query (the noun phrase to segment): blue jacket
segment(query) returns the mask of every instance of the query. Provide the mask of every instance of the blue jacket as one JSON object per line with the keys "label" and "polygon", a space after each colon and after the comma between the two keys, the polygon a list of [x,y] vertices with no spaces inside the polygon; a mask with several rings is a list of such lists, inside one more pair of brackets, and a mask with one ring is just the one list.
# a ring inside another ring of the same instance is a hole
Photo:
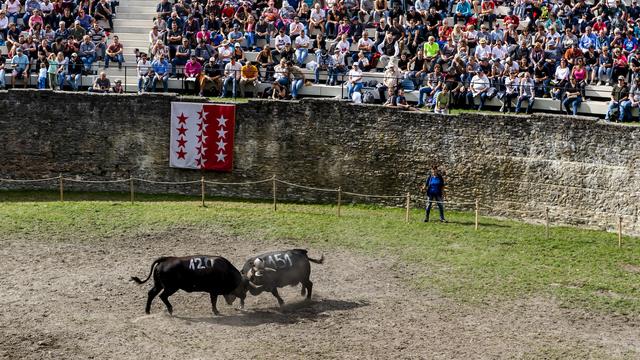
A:
{"label": "blue jacket", "polygon": [[152,63],[152,68],[155,73],[158,74],[162,75],[169,72],[170,66],[167,60],[163,60],[162,62],[159,60],[154,60]]}
{"label": "blue jacket", "polygon": [[467,1],[465,0],[465,1],[461,3],[457,3],[455,10],[456,13],[459,12],[463,15],[468,16],[472,14],[471,4]]}

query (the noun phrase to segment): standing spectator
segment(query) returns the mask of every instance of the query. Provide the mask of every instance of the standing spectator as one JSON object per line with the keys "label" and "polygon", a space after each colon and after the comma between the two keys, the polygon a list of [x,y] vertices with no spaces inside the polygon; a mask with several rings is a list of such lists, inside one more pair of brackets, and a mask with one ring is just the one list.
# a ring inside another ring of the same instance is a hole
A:
{"label": "standing spectator", "polygon": [[118,68],[121,69],[124,62],[123,45],[119,41],[119,37],[114,35],[112,43],[108,47],[106,51],[105,64],[104,68],[107,69],[110,61],[114,61],[118,62]]}
{"label": "standing spectator", "polygon": [[241,72],[242,66],[240,63],[236,62],[235,58],[231,58],[230,62],[225,65],[224,72],[224,79],[220,96],[220,98],[226,97],[227,87],[229,82],[233,83],[232,84],[232,97],[235,98],[236,94],[237,84],[241,77]]}
{"label": "standing spectator", "polygon": [[572,77],[566,87],[565,92],[565,98],[562,103],[563,107],[565,111],[567,115],[571,112],[572,115],[577,115],[577,111],[582,101],[582,90],[576,79]]}
{"label": "standing spectator", "polygon": [[533,80],[530,75],[530,73],[525,71],[525,72],[521,74],[521,77],[519,81],[519,95],[518,100],[516,104],[515,113],[519,113],[523,102],[527,100],[528,106],[527,104],[526,114],[530,114],[532,112],[532,108],[535,102],[535,85]]}
{"label": "standing spectator", "polygon": [[164,92],[168,92],[168,83],[170,68],[170,66],[168,62],[165,58],[164,54],[160,54],[159,57],[152,62],[152,67],[154,74],[151,83],[152,92],[156,92],[156,85],[158,81],[162,81]]}
{"label": "standing spectator", "polygon": [[607,113],[605,117],[605,121],[610,121],[612,116],[614,116],[615,112],[618,112],[618,117],[621,122],[624,118],[624,113],[621,105],[623,102],[628,100],[629,93],[629,89],[625,82],[624,76],[620,75],[618,78],[618,83],[613,87],[611,97],[609,104]]}
{"label": "standing spectator", "polygon": [[46,88],[46,84],[48,75],[47,64],[43,62],[39,64],[41,65],[40,66],[38,74],[38,88],[39,90],[43,90]]}
{"label": "standing spectator", "polygon": [[245,65],[241,67],[241,77],[239,85],[240,89],[240,97],[245,98],[245,93],[246,87],[250,85],[254,90],[253,92],[255,96],[255,89],[258,79],[258,70],[254,63],[255,62],[249,62]]}
{"label": "standing spectator", "polygon": [[445,198],[445,182],[442,174],[435,164],[432,168],[430,176],[428,176],[425,182],[422,186],[422,191],[426,191],[427,199],[427,205],[425,211],[425,217],[424,222],[429,222],[430,213],[432,206],[434,200],[439,208],[440,221],[445,223],[447,222],[444,215],[444,211],[443,202]]}

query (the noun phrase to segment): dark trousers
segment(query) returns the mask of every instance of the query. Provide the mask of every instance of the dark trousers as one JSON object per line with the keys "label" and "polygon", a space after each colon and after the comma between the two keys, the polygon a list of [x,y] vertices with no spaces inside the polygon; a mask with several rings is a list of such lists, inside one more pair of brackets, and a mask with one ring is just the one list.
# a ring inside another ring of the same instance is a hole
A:
{"label": "dark trousers", "polygon": [[444,209],[442,201],[443,201],[443,197],[442,194],[429,194],[427,195],[428,199],[426,209],[425,217],[425,221],[429,219],[430,213],[432,207],[433,201],[435,201],[437,205],[439,210],[440,220],[445,220],[444,213]]}

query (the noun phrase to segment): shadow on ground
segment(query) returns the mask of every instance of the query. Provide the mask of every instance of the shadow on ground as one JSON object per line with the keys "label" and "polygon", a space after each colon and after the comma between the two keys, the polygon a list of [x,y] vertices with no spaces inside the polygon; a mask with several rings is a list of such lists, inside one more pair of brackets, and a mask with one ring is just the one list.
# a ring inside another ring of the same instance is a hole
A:
{"label": "shadow on ground", "polygon": [[329,317],[328,312],[351,310],[370,305],[367,301],[351,301],[331,299],[318,299],[320,300],[303,301],[286,304],[281,308],[274,307],[274,308],[254,310],[250,308],[245,308],[245,310],[237,310],[236,314],[220,316],[202,317],[191,317],[175,316],[175,318],[189,322],[204,322],[214,324],[233,326],[255,326],[274,323],[279,324],[293,324],[305,320],[313,320]]}

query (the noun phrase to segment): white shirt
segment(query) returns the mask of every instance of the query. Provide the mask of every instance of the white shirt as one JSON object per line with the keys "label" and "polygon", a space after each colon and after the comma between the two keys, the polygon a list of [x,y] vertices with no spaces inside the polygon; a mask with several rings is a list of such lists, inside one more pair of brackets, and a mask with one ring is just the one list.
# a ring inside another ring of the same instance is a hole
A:
{"label": "white shirt", "polygon": [[314,22],[318,22],[324,20],[325,16],[325,13],[323,9],[319,9],[317,12],[315,8],[311,11],[310,17]]}
{"label": "white shirt", "polygon": [[506,76],[504,81],[506,89],[506,93],[509,94],[513,94],[518,93],[517,89],[518,89],[519,80],[516,76],[513,80],[508,76]]}
{"label": "white shirt", "polygon": [[238,81],[241,77],[241,70],[242,66],[239,62],[235,62],[235,64],[232,64],[232,62],[230,62],[225,65],[225,76],[229,77],[234,76]]}
{"label": "white shirt", "polygon": [[350,82],[359,83],[362,81],[362,73],[360,70],[356,70],[352,69],[348,72]]}
{"label": "white shirt", "polygon": [[308,48],[310,43],[310,38],[306,35],[302,36],[298,36],[295,41],[296,48],[299,47],[304,48]]}
{"label": "white shirt", "polygon": [[570,71],[568,67],[565,67],[564,69],[559,66],[556,70],[555,73],[555,78],[558,80],[568,80],[568,78]]}
{"label": "white shirt", "polygon": [[301,34],[302,30],[304,30],[304,26],[302,23],[298,22],[297,24],[294,22],[290,24],[289,29],[289,33],[292,35],[297,35]]}
{"label": "white shirt", "polygon": [[375,45],[375,44],[371,39],[367,38],[360,38],[358,42],[358,48],[360,49],[361,46],[371,46],[371,47],[373,51],[373,45]]}
{"label": "white shirt", "polygon": [[45,68],[40,68],[39,71],[39,78],[46,78],[47,76],[47,69]]}
{"label": "white shirt", "polygon": [[480,45],[476,47],[475,51],[475,55],[477,59],[490,58],[491,56],[491,49],[489,46],[485,45],[485,46]]}
{"label": "white shirt", "polygon": [[336,48],[339,49],[342,54],[348,53],[349,52],[350,44],[347,40],[343,41],[341,40],[336,44]]}
{"label": "white shirt", "polygon": [[506,48],[501,46],[500,47],[496,46],[494,46],[491,52],[492,54],[492,58],[494,59],[498,59],[503,60],[506,58],[507,52]]}
{"label": "white shirt", "polygon": [[474,92],[478,93],[478,92],[482,91],[490,86],[489,78],[485,75],[481,77],[480,75],[476,75],[472,78],[471,82],[471,86]]}
{"label": "white shirt", "polygon": [[275,37],[275,45],[276,49],[280,50],[284,49],[285,45],[287,44],[291,44],[291,40],[289,36],[285,34],[281,36],[280,34]]}
{"label": "white shirt", "polygon": [[138,61],[137,65],[138,77],[143,77],[147,75],[148,71],[151,67],[151,62],[150,62],[147,60],[146,62],[142,59]]}

